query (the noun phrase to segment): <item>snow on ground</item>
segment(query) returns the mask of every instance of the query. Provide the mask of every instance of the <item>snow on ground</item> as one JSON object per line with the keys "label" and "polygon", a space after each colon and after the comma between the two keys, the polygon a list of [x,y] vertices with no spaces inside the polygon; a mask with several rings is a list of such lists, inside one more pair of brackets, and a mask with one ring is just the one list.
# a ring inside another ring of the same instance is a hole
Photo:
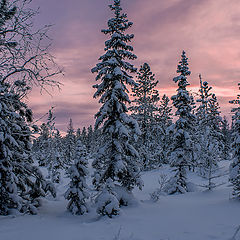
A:
{"label": "snow on ground", "polygon": [[[240,203],[228,199],[232,189],[227,183],[210,192],[200,189],[196,192],[187,193],[183,195],[162,196],[158,202],[151,201],[149,194],[153,192],[158,186],[158,179],[161,172],[165,173],[169,171],[166,166],[159,170],[155,170],[143,173],[143,178],[145,185],[142,192],[135,188],[134,193],[138,201],[136,205],[122,208],[121,215],[110,219],[107,217],[98,217],[94,210],[87,215],[83,216],[73,216],[66,211],[67,202],[63,199],[63,194],[66,189],[67,179],[58,187],[59,194],[56,200],[49,198],[43,201],[43,205],[40,210],[38,215],[34,216],[27,215],[14,217],[10,216],[4,217],[0,216],[0,240],[107,240],[215,240],[232,240],[233,235],[240,223],[240,215],[239,213]],[[205,181],[192,172],[189,176],[192,181],[197,184],[201,184]],[[228,169],[229,162],[225,161],[220,164]],[[227,175],[218,180],[227,182]],[[239,232],[234,240],[240,240],[240,234]]]}

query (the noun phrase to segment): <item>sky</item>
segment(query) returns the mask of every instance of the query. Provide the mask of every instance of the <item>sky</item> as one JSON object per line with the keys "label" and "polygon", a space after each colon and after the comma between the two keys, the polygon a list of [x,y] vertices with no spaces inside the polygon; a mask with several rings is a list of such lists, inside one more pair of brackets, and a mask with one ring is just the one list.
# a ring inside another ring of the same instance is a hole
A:
{"label": "sky", "polygon": [[[139,58],[133,62],[138,69],[145,61],[149,64],[159,83],[157,87],[161,96],[165,93],[170,97],[176,93],[177,86],[172,80],[176,73],[177,64],[180,60],[181,52],[185,49],[189,62],[189,68],[192,73],[188,79],[191,91],[197,92],[199,85],[198,76],[200,72],[204,81],[208,81],[220,103],[222,115],[230,116],[232,106],[228,102],[236,97],[238,93],[238,84],[240,77],[240,9],[239,0],[131,0],[122,0],[123,12],[127,13],[129,20],[133,22],[133,26],[127,32],[135,34],[132,44],[134,52]],[[101,29],[107,28],[107,20],[113,16],[108,6],[113,0],[33,0],[32,7],[40,7],[40,13],[35,19],[35,25],[53,24],[49,34],[52,39],[51,53],[56,57],[56,61],[64,70],[64,76],[59,76],[58,80],[63,84],[61,91],[57,89],[50,91],[51,95],[46,93],[40,94],[38,89],[34,89],[27,100],[34,113],[36,119],[47,113],[51,106],[55,106],[56,126],[62,131],[66,131],[69,118],[73,119],[74,128],[87,126],[94,123],[94,115],[99,109],[98,99],[93,99],[94,90],[91,86],[96,83],[95,79],[96,75],[91,73],[91,69],[98,63],[98,57],[104,53],[104,42],[109,38],[101,33]]]}

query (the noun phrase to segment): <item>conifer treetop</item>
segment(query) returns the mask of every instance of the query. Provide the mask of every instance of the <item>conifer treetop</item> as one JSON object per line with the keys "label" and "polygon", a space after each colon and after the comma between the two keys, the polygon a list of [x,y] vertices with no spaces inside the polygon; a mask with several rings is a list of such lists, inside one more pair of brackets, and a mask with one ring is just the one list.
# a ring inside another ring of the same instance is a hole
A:
{"label": "conifer treetop", "polygon": [[187,80],[187,76],[188,76],[192,73],[189,71],[188,64],[188,59],[186,55],[185,51],[183,51],[181,56],[181,60],[177,68],[177,73],[180,73],[180,75],[176,77],[173,78],[173,80],[176,84],[178,81],[178,85],[177,94],[171,97],[173,101],[173,105],[177,108],[175,115],[178,115],[184,118],[186,117],[190,119],[195,117],[191,114],[192,109],[195,107],[193,97],[191,96],[186,88],[189,84]]}
{"label": "conifer treetop", "polygon": [[128,92],[126,85],[134,86],[136,84],[132,76],[128,74],[128,72],[133,73],[138,70],[130,63],[124,60],[133,60],[137,58],[135,54],[132,53],[133,47],[128,44],[133,39],[134,35],[132,34],[124,34],[125,29],[126,30],[133,25],[128,20],[126,14],[121,14],[120,0],[115,0],[113,5],[110,5],[110,9],[114,12],[114,17],[108,21],[108,29],[102,30],[103,34],[110,35],[110,39],[105,42],[105,49],[106,53],[99,58],[100,63],[97,63],[95,67],[90,71],[98,73],[96,77],[96,81],[101,80],[101,83],[92,86],[97,89],[94,95],[94,98],[100,97],[99,102],[104,104],[95,117],[97,118],[94,128],[98,128],[107,118],[111,117],[111,112],[117,111],[121,116],[117,118],[124,118],[123,121],[127,118],[122,114],[128,111],[125,103],[130,103]]}
{"label": "conifer treetop", "polygon": [[189,71],[188,62],[188,58],[186,56],[186,52],[183,50],[181,57],[181,61],[180,61],[176,72],[181,74],[180,75],[180,76],[174,78],[173,81],[176,82],[180,82],[178,83],[179,87],[181,85],[187,87],[185,86],[189,85],[187,81],[187,77],[185,76],[188,76],[192,73]]}
{"label": "conifer treetop", "polygon": [[73,135],[75,132],[73,126],[73,122],[71,118],[70,117],[69,123],[67,129],[68,127],[67,132],[69,135]]}
{"label": "conifer treetop", "polygon": [[157,90],[154,88],[157,86],[158,82],[155,78],[155,74],[152,73],[150,67],[148,63],[144,63],[140,68],[137,74],[137,86],[134,86],[132,89],[133,94],[132,95],[133,97],[137,97],[131,102],[136,103],[128,109],[134,112],[132,113],[138,115],[138,117],[142,117],[145,119],[142,119],[145,123],[142,124],[146,124],[147,119],[150,120],[150,119],[158,109],[156,105],[159,99],[159,94]]}
{"label": "conifer treetop", "polygon": [[[133,25],[133,23],[128,21],[127,16],[125,13],[121,14],[122,9],[120,5],[121,5],[121,0],[114,0],[114,4],[109,5],[110,9],[114,12],[115,17],[110,19],[109,18],[108,25],[109,29],[103,30],[101,31],[105,34],[109,34],[108,33],[112,34],[116,32],[121,33],[123,32]],[[127,36],[132,38],[135,36],[132,34]]]}
{"label": "conifer treetop", "polygon": [[134,48],[129,45],[134,36],[133,34],[127,34],[123,33],[133,24],[127,20],[127,15],[121,13],[120,0],[114,0],[113,4],[109,8],[114,12],[114,16],[108,22],[108,29],[102,30],[102,32],[111,38],[105,42],[105,54],[99,57],[99,62],[91,71],[97,73],[96,80],[100,83],[93,86],[96,90],[94,98],[99,97],[99,101],[102,105],[96,115],[95,130],[103,125],[102,131],[104,138],[104,142],[98,151],[98,155],[93,164],[96,168],[94,181],[98,182],[94,185],[104,185],[107,179],[111,178],[112,181],[120,183],[121,185],[130,189],[135,185],[139,185],[138,164],[134,161],[139,155],[130,142],[130,136],[140,134],[139,126],[135,120],[127,114],[128,110],[126,104],[130,102],[127,85],[131,87],[136,84],[131,74],[138,70],[127,60],[133,60],[137,58],[132,52]]}

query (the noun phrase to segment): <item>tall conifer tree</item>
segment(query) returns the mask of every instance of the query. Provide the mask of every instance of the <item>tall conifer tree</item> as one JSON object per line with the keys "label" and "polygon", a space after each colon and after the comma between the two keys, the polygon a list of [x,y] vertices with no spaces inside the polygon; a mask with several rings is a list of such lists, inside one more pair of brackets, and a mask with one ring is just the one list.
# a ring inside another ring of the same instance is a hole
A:
{"label": "tall conifer tree", "polygon": [[[236,100],[231,101],[229,102],[237,106],[232,109],[233,114],[234,112],[233,119],[233,127],[232,125],[233,131],[233,141],[232,145],[233,151],[233,161],[230,166],[230,180],[233,185],[233,197],[236,199],[240,200],[240,95],[238,95]],[[240,82],[238,85],[240,86]]]}
{"label": "tall conifer tree", "polygon": [[132,105],[129,109],[132,113],[133,117],[138,121],[142,134],[138,141],[137,145],[140,146],[139,151],[141,160],[143,164],[143,168],[145,169],[149,168],[152,164],[154,155],[153,150],[150,146],[154,145],[153,140],[154,142],[153,135],[153,130],[155,126],[155,116],[158,109],[157,107],[157,103],[159,100],[159,93],[155,88],[158,83],[155,79],[155,75],[151,71],[149,64],[145,63],[139,68],[136,84],[132,89],[134,100],[132,101]]}
{"label": "tall conifer tree", "polygon": [[176,109],[176,113],[175,114],[178,118],[175,125],[173,140],[172,152],[170,158],[170,162],[174,169],[175,173],[174,177],[170,179],[170,187],[168,190],[168,194],[180,193],[184,193],[189,190],[187,189],[186,176],[186,167],[192,167],[193,163],[193,149],[194,151],[192,133],[193,133],[195,117],[192,112],[194,104],[192,97],[187,89],[188,84],[187,78],[191,73],[188,66],[188,59],[186,55],[185,51],[183,51],[181,56],[181,60],[178,66],[177,71],[180,75],[174,78],[173,81],[178,84],[177,94],[171,97],[173,104]]}
{"label": "tall conifer tree", "polygon": [[115,16],[108,21],[108,29],[102,30],[105,35],[109,35],[110,39],[105,42],[105,49],[106,53],[99,58],[99,63],[91,71],[97,74],[96,80],[102,83],[94,85],[96,92],[94,98],[100,97],[99,101],[102,105],[100,109],[95,116],[96,118],[95,128],[99,128],[103,123],[104,144],[99,149],[97,159],[92,163],[96,169],[94,181],[98,188],[104,185],[108,179],[123,186],[125,189],[130,190],[137,184],[140,188],[142,184],[139,175],[139,169],[137,161],[138,154],[129,142],[130,134],[139,134],[140,132],[137,122],[127,115],[127,108],[126,103],[130,103],[128,92],[127,85],[133,86],[136,84],[130,74],[136,72],[136,68],[125,60],[133,60],[137,58],[132,52],[133,48],[129,43],[133,38],[134,34],[125,34],[125,31],[132,26],[132,22],[129,22],[126,14],[122,13],[121,2],[120,0],[114,0],[113,4],[109,6]]}
{"label": "tall conifer tree", "polygon": [[65,163],[68,165],[74,164],[73,163],[75,153],[76,141],[75,131],[73,127],[73,122],[71,118],[70,118],[67,130],[67,134],[64,140],[65,144]]}
{"label": "tall conifer tree", "polygon": [[222,145],[221,140],[221,136],[222,136],[220,127],[221,125],[221,119],[217,100],[216,95],[211,92],[212,89],[206,81],[202,82],[202,78],[199,74],[200,82],[200,98],[196,101],[201,103],[200,104],[196,112],[196,115],[198,119],[197,133],[198,151],[198,164],[200,168],[200,172],[202,176],[207,177],[208,179],[212,178],[212,175],[217,168],[218,162],[220,158]]}
{"label": "tall conifer tree", "polygon": [[89,208],[87,203],[86,202],[86,201],[89,197],[89,188],[86,183],[86,176],[88,175],[88,171],[87,167],[88,163],[87,156],[87,152],[85,147],[81,142],[79,139],[77,142],[75,158],[74,164],[68,169],[69,177],[70,175],[71,181],[69,187],[65,194],[65,198],[70,201],[69,202],[67,207],[69,211],[71,211],[73,215],[82,215],[88,212]]}
{"label": "tall conifer tree", "polygon": [[[0,215],[6,215],[17,212],[37,214],[37,208],[40,204],[40,197],[45,196],[46,192],[51,189],[54,196],[55,194],[54,189],[50,183],[46,182],[38,167],[34,166],[31,150],[31,134],[32,112],[22,100],[27,94],[31,88],[28,85],[29,81],[32,83],[41,78],[41,82],[38,83],[42,86],[48,81],[49,73],[49,65],[43,60],[49,57],[45,51],[41,56],[41,66],[43,71],[47,69],[48,75],[43,78],[39,70],[40,65],[37,59],[39,56],[37,47],[31,43],[33,35],[28,31],[32,26],[31,17],[35,15],[32,10],[28,9],[13,7],[9,7],[9,2],[5,0],[0,0],[0,54],[1,58],[0,63]],[[26,65],[34,60],[35,68],[27,69]],[[16,6],[19,1],[13,1]],[[33,51],[35,56],[30,56]],[[31,57],[27,61],[25,57]],[[35,39],[37,39],[37,35],[34,35]],[[39,49],[41,44],[39,40]],[[40,36],[44,39],[44,35]],[[31,48],[31,53],[28,48]],[[20,61],[24,59],[24,62]]]}
{"label": "tall conifer tree", "polygon": [[172,114],[173,116],[172,110],[172,106],[170,106],[170,99],[164,94],[161,100],[158,108],[158,112],[155,117],[156,125],[155,129],[154,130],[154,138],[155,138],[157,142],[155,148],[157,145],[157,150],[155,154],[155,157],[159,166],[164,163],[169,163],[169,155],[171,151],[171,147],[172,137],[171,130],[173,129]]}

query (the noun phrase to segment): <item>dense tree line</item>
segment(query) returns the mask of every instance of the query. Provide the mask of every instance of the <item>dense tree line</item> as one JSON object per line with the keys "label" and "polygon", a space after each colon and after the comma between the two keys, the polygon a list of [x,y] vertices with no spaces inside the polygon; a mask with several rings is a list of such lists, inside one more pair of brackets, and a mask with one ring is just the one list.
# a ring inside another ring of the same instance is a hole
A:
{"label": "dense tree line", "polygon": [[[73,122],[70,118],[65,137],[61,135],[55,124],[54,109],[49,110],[45,123],[38,127],[32,124],[32,112],[23,100],[27,95],[34,83],[44,89],[46,85],[60,86],[52,77],[60,72],[45,48],[37,49],[37,55],[31,56],[34,45],[28,49],[24,48],[27,40],[22,42],[17,38],[19,31],[9,37],[7,33],[12,34],[11,24],[14,19],[30,19],[35,13],[30,11],[26,18],[18,14],[18,9],[26,7],[20,0],[16,1],[16,6],[12,6],[5,0],[1,0],[0,11],[1,60],[0,69],[0,127],[0,215],[6,215],[14,211],[25,213],[36,213],[41,199],[50,192],[56,197],[55,186],[61,182],[63,177],[71,179],[65,197],[69,202],[67,209],[74,214],[86,214],[90,208],[90,204],[94,205],[98,214],[110,217],[119,214],[121,206],[130,204],[133,197],[132,191],[134,187],[142,188],[144,184],[141,178],[141,172],[159,168],[167,163],[173,172],[162,190],[168,194],[182,194],[190,191],[191,185],[187,177],[189,170],[209,180],[204,187],[211,190],[219,185],[214,181],[218,176],[219,162],[223,160],[231,160],[230,173],[230,181],[233,186],[233,198],[240,199],[240,117],[239,98],[230,102],[235,105],[232,110],[233,116],[231,128],[226,118],[222,118],[218,101],[211,86],[199,76],[199,91],[194,98],[189,89],[191,72],[186,52],[183,50],[177,69],[177,76],[172,80],[178,85],[174,96],[160,95],[157,89],[159,82],[152,71],[149,63],[143,63],[138,70],[133,64],[136,56],[131,45],[134,35],[126,33],[133,24],[122,11],[120,0],[114,0],[110,6],[113,16],[108,22],[108,28],[101,31],[110,38],[105,42],[104,53],[91,71],[96,74],[96,81],[94,98],[98,98],[101,106],[95,116],[96,120],[95,125],[74,129]],[[86,179],[90,177],[88,168],[90,161],[94,172],[92,178],[92,186],[88,186]],[[47,168],[49,181],[45,179],[39,168]],[[39,135],[32,141],[34,132]],[[39,42],[46,32],[40,34]],[[10,67],[6,69],[7,60]],[[28,23],[24,32],[28,29]]]}

